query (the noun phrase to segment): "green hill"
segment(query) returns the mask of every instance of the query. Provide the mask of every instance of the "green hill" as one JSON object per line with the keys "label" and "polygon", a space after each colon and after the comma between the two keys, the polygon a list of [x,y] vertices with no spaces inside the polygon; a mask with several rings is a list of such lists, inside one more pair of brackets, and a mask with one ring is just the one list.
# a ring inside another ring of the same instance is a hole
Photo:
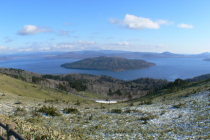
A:
{"label": "green hill", "polygon": [[90,69],[103,70],[116,71],[116,72],[128,70],[139,69],[148,68],[154,66],[155,66],[155,64],[150,62],[147,62],[143,60],[138,60],[128,59],[117,57],[108,57],[100,56],[102,57],[89,58],[78,61],[71,63],[66,63],[61,65],[61,67],[76,69]]}
{"label": "green hill", "polygon": [[34,99],[47,100],[51,100],[66,101],[75,103],[77,101],[83,101],[84,99],[80,97],[70,94],[66,94],[66,92],[59,90],[55,88],[47,88],[44,86],[30,83],[19,80],[11,77],[4,74],[0,74],[0,93],[10,94],[10,96],[14,95],[18,95],[20,97],[25,97]]}

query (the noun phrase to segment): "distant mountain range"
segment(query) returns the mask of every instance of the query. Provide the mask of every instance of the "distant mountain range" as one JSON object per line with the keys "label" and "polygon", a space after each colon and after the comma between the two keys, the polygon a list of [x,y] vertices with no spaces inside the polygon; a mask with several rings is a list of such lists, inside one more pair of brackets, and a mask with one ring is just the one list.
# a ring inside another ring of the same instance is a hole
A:
{"label": "distant mountain range", "polygon": [[139,69],[148,68],[156,65],[154,63],[143,61],[145,60],[128,59],[117,57],[108,57],[102,56],[100,57],[88,58],[78,61],[75,62],[62,64],[61,66],[66,68],[81,69],[92,69],[101,70],[118,71],[122,71],[126,70]]}
{"label": "distant mountain range", "polygon": [[186,54],[176,54],[168,52],[159,53],[147,52],[137,52],[119,51],[111,51],[105,50],[107,51],[100,50],[102,51],[83,51],[73,52],[65,53],[54,56],[46,57],[49,58],[59,58],[57,59],[64,58],[80,59],[89,58],[98,57],[102,56],[113,57],[133,58],[210,58],[210,53],[208,52],[207,52],[200,54],[192,54],[194,55]]}
{"label": "distant mountain range", "polygon": [[55,56],[60,55],[65,53],[63,52],[23,52],[25,53],[21,52],[23,53],[0,53],[0,61],[4,60],[19,59],[35,58],[45,58],[53,56]]}
{"label": "distant mountain range", "polygon": [[206,59],[210,58],[210,54],[209,52],[205,52],[200,54],[177,54],[169,52],[158,53],[148,52],[135,52],[110,50],[83,50],[85,51],[81,51],[65,52],[37,52],[13,53],[9,54],[1,53],[0,51],[0,62],[1,60],[18,59],[37,58],[60,59],[67,58],[76,59],[80,59],[98,57],[102,56],[113,57],[134,58],[201,58]]}

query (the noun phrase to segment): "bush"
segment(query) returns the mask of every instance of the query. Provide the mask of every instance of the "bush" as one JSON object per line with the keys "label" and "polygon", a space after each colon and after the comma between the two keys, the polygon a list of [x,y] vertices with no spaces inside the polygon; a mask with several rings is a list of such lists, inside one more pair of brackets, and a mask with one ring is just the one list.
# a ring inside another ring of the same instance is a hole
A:
{"label": "bush", "polygon": [[130,106],[134,106],[134,103],[133,102],[128,105]]}
{"label": "bush", "polygon": [[120,113],[118,114],[122,113],[122,109],[113,109],[112,108],[111,113]]}
{"label": "bush", "polygon": [[93,115],[91,113],[91,117],[90,115],[89,120],[93,120]]}
{"label": "bush", "polygon": [[146,100],[148,101],[143,101],[138,104],[140,105],[151,105],[152,104],[152,100]]}
{"label": "bush", "polygon": [[145,124],[146,124],[148,120],[153,119],[158,117],[158,115],[149,115],[147,116],[143,116],[138,119],[145,122],[142,123]]}
{"label": "bush", "polygon": [[52,106],[50,107],[46,107],[45,105],[39,109],[38,112],[40,112],[44,113],[49,116],[60,116],[61,115],[58,111],[57,109]]}
{"label": "bush", "polygon": [[153,104],[152,103],[152,100],[147,100],[149,101],[145,101],[144,104],[149,105]]}
{"label": "bush", "polygon": [[79,106],[81,104],[78,99],[76,103],[74,104]]}
{"label": "bush", "polygon": [[63,112],[65,113],[69,113],[67,114],[72,113],[79,113],[79,110],[77,108],[73,108],[69,107],[71,108],[64,108]]}
{"label": "bush", "polygon": [[123,112],[127,113],[131,113],[132,110],[131,109],[127,109]]}
{"label": "bush", "polygon": [[13,112],[15,112],[14,115],[17,116],[25,116],[27,113],[26,109],[20,107],[16,107],[18,108]]}
{"label": "bush", "polygon": [[36,109],[31,112],[33,118],[34,117],[39,117],[43,116],[39,113],[38,113],[36,108],[34,108]]}

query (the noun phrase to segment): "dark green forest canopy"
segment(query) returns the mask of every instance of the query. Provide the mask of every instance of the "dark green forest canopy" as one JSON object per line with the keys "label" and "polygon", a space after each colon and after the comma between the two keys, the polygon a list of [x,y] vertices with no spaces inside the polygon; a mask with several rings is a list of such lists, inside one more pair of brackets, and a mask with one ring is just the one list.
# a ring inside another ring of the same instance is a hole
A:
{"label": "dark green forest canopy", "polygon": [[62,64],[61,67],[77,69],[92,69],[101,70],[118,71],[122,71],[136,69],[141,69],[148,68],[154,66],[155,66],[155,64],[150,62],[147,62],[143,60],[132,59],[128,59],[117,57],[110,57],[100,56],[102,57],[89,58],[78,61],[75,62]]}

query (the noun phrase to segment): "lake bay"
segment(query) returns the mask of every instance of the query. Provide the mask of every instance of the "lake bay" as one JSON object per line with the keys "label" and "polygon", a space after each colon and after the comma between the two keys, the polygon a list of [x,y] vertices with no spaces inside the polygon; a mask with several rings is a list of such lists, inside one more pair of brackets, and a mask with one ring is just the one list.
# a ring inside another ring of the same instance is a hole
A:
{"label": "lake bay", "polygon": [[148,58],[140,59],[155,63],[157,65],[151,68],[143,69],[132,70],[117,72],[102,70],[89,70],[71,69],[67,69],[59,66],[62,65],[60,64],[77,61],[80,59],[54,59],[36,58],[32,58],[28,59],[17,59],[0,61],[0,67],[11,68],[21,69],[37,73],[46,74],[61,74],[78,73],[82,73],[98,75],[105,75],[124,80],[131,80],[143,77],[146,77],[160,79],[166,79],[170,81],[173,81],[178,78],[185,79],[190,78],[204,74],[206,74],[210,73],[210,61],[203,61],[203,58]]}

